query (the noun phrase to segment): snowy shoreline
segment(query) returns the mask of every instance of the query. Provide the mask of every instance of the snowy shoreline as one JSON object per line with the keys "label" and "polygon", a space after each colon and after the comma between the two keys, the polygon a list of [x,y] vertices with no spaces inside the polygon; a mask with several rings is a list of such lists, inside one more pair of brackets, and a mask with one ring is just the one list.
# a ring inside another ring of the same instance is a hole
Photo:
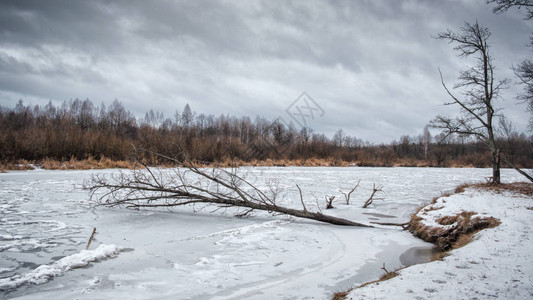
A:
{"label": "snowy shoreline", "polygon": [[452,250],[442,260],[416,265],[397,271],[397,276],[385,281],[371,283],[348,293],[345,299],[389,299],[392,294],[395,299],[421,299],[438,298],[483,299],[487,298],[506,299],[527,299],[533,297],[533,255],[531,251],[533,233],[531,229],[533,225],[533,203],[531,196],[508,190],[494,190],[469,187],[464,192],[439,198],[435,203],[426,206],[417,213],[423,222],[435,227],[449,227],[455,224],[442,225],[435,221],[447,216],[453,216],[465,212],[474,212],[478,216],[484,218],[496,218],[502,223],[497,227],[483,230],[475,234],[471,242],[460,248]]}

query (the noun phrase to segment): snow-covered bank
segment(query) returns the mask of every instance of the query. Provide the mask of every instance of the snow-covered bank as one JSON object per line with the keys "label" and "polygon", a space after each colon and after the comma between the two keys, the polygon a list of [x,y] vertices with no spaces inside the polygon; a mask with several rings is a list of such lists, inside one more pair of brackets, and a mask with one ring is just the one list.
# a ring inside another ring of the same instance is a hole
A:
{"label": "snow-covered bank", "polygon": [[454,225],[442,225],[435,221],[443,217],[456,215],[462,212],[475,212],[477,216],[484,218],[494,217],[502,223],[497,227],[483,230],[475,234],[471,242],[465,246],[451,251],[443,260],[414,266],[398,271],[398,276],[386,281],[371,284],[348,293],[347,299],[391,299],[393,294],[395,299],[528,299],[533,298],[533,230],[533,200],[531,195],[505,190],[472,188],[468,188],[462,193],[440,198],[433,204],[419,211],[418,215],[426,224],[436,227],[440,226],[444,229]]}
{"label": "snow-covered bank", "polygon": [[100,261],[117,255],[123,249],[114,245],[108,245],[102,244],[94,250],[83,250],[78,253],[65,257],[49,265],[42,265],[27,273],[20,275],[16,275],[12,277],[4,278],[0,279],[0,291],[12,289],[24,284],[41,284],[63,274],[69,270],[86,266],[92,262]]}

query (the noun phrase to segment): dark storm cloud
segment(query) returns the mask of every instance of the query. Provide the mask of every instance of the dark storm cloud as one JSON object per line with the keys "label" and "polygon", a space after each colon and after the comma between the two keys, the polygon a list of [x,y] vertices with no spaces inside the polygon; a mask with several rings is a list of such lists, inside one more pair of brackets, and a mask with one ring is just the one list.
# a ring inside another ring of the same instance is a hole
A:
{"label": "dark storm cloud", "polygon": [[[116,98],[140,115],[151,108],[165,112],[169,116],[188,102],[198,112],[287,118],[285,110],[302,91],[308,91],[326,111],[324,117],[315,121],[316,130],[331,134],[340,128],[353,135],[376,142],[389,141],[403,134],[417,134],[434,115],[448,111],[440,105],[446,100],[436,68],[441,67],[445,79],[451,86],[464,62],[453,55],[452,46],[431,37],[448,28],[456,30],[466,21],[473,22],[477,20],[491,29],[494,55],[501,75],[511,77],[510,67],[531,55],[525,45],[533,28],[516,10],[495,17],[484,1],[154,1],[66,1],[0,1],[0,105],[12,106],[20,97],[35,104],[77,98],[89,98],[96,102],[109,102]],[[527,118],[511,97],[520,89],[514,86],[503,105],[513,118],[518,128],[525,128]]]}

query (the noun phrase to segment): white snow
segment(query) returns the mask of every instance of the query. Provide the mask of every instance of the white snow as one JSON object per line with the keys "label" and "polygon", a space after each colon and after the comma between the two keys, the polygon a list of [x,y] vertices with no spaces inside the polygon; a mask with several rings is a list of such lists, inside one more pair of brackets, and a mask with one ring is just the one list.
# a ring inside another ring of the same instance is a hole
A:
{"label": "white snow", "polygon": [[[341,227],[312,221],[258,213],[253,218],[241,219],[233,217],[230,210],[213,212],[207,208],[196,214],[189,208],[137,211],[120,208],[94,207],[86,192],[79,189],[81,182],[95,174],[117,174],[118,170],[60,171],[34,170],[0,174],[0,249],[0,281],[9,282],[32,276],[39,268],[57,270],[59,261],[77,254],[83,249],[94,227],[98,230],[92,245],[115,244],[125,247],[119,256],[87,268],[78,268],[40,284],[25,284],[0,292],[0,298],[34,299],[39,298],[68,299],[114,299],[126,296],[130,299],[282,299],[330,299],[333,294],[381,277],[383,262],[390,270],[426,260],[432,246],[397,228],[384,227],[370,228]],[[277,182],[285,188],[283,206],[301,207],[296,183],[302,188],[308,210],[317,210],[317,201],[324,207],[324,196],[336,195],[335,209],[322,212],[360,222],[405,222],[419,206],[465,182],[480,182],[492,172],[488,169],[376,168],[241,168],[252,182],[260,186],[268,182]],[[367,209],[360,208],[370,194],[373,183],[384,185],[383,200],[376,201]],[[360,187],[352,194],[351,205],[346,205],[339,190],[348,191],[361,178]],[[511,170],[502,170],[504,181],[521,180],[520,175]]]}
{"label": "white snow", "polygon": [[512,193],[508,191],[500,193],[469,188],[463,193],[441,198],[434,204],[416,214],[423,218],[423,222],[431,226],[443,226],[433,221],[443,216],[451,216],[464,211],[476,212],[479,217],[494,217],[502,221],[498,227],[483,230],[476,234],[472,242],[463,247],[451,251],[450,255],[439,261],[412,266],[399,271],[399,276],[386,281],[373,284],[354,290],[348,295],[348,299],[390,299],[393,294],[395,299],[533,299],[533,293],[533,209],[533,199],[521,194]]}
{"label": "white snow", "polygon": [[69,270],[85,266],[92,262],[103,260],[107,258],[116,256],[123,248],[112,245],[107,245],[103,244],[94,250],[83,250],[78,253],[65,257],[50,265],[42,265],[31,271],[24,274],[2,279],[0,279],[0,291],[12,289],[24,284],[41,284],[50,280],[54,277],[62,275]]}

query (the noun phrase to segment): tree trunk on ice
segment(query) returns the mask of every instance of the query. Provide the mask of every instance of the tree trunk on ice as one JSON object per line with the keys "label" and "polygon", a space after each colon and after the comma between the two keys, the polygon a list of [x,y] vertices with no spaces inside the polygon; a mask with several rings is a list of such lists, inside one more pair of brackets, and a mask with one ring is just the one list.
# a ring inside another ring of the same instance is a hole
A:
{"label": "tree trunk on ice", "polygon": [[261,190],[237,173],[237,169],[227,170],[218,168],[206,169],[197,168],[190,160],[182,163],[174,159],[150,152],[152,154],[169,159],[173,162],[185,166],[181,169],[167,170],[165,174],[161,169],[153,169],[146,166],[144,170],[131,170],[129,174],[122,172],[118,175],[110,178],[102,176],[96,176],[84,184],[84,188],[90,190],[92,198],[98,191],[103,190],[104,194],[98,198],[99,205],[108,206],[124,206],[137,209],[145,207],[169,207],[191,205],[202,205],[213,206],[217,209],[226,209],[230,207],[244,208],[244,211],[239,211],[234,215],[242,217],[250,215],[254,210],[262,210],[274,214],[280,214],[309,219],[337,225],[368,227],[372,226],[332,216],[325,215],[319,212],[308,212],[302,200],[303,211],[278,205],[277,198],[280,192],[277,188],[269,186],[267,193]]}

